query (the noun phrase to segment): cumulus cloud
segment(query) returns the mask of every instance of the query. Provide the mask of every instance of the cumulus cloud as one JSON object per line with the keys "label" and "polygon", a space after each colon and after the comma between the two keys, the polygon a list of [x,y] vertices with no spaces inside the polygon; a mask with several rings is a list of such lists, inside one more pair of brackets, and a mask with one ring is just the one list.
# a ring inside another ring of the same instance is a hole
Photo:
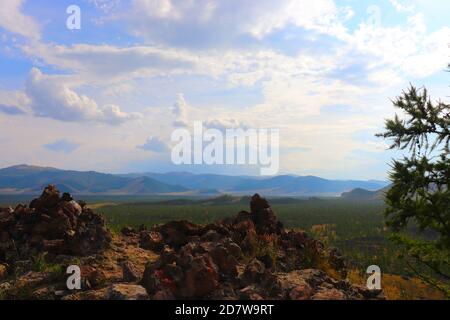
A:
{"label": "cumulus cloud", "polygon": [[367,65],[373,68],[377,66],[386,68],[385,72],[392,69],[402,76],[419,78],[428,76],[443,69],[448,61],[448,56],[450,52],[447,41],[442,39],[450,39],[450,27],[444,27],[430,33],[427,29],[423,15],[419,13],[409,17],[406,25],[389,27],[377,26],[362,24],[353,34],[348,34],[345,38],[349,48],[358,52],[362,55],[372,56],[372,62]]}
{"label": "cumulus cloud", "polygon": [[[61,45],[52,33],[48,35],[49,42],[28,41],[20,46],[34,64],[56,71],[60,75],[47,75],[36,69],[31,70],[21,98],[19,92],[0,93],[0,113],[11,115],[27,112],[43,118],[34,120],[39,126],[57,128],[72,127],[75,133],[80,125],[52,121],[47,118],[65,121],[91,121],[115,124],[139,118],[139,114],[125,112],[120,106],[147,110],[152,123],[152,133],[132,122],[114,130],[93,125],[89,131],[95,129],[97,145],[88,151],[94,154],[100,145],[124,162],[133,157],[149,157],[143,152],[129,152],[136,148],[156,152],[164,148],[164,141],[159,139],[174,127],[187,127],[191,119],[203,119],[206,127],[219,129],[251,127],[279,127],[284,150],[291,155],[284,158],[284,166],[293,171],[301,167],[309,174],[323,170],[346,170],[354,164],[344,160],[355,149],[362,149],[365,142],[355,141],[352,136],[355,130],[382,125],[382,119],[391,113],[389,98],[395,96],[408,81],[415,81],[442,71],[448,63],[449,49],[445,40],[450,38],[450,29],[441,23],[441,27],[430,30],[426,24],[427,12],[414,0],[390,0],[402,14],[391,11],[393,17],[384,17],[388,25],[357,24],[354,19],[348,29],[344,26],[354,11],[331,0],[260,0],[256,6],[254,0],[229,0],[225,1],[203,0],[133,0],[131,11],[126,11],[128,3],[119,8],[125,11],[105,18],[102,32],[117,31],[117,25],[142,38],[131,38],[129,33],[101,34],[109,44],[96,43],[80,34],[77,41],[90,44]],[[107,16],[116,9],[103,0],[86,0]],[[324,112],[324,105],[347,105],[352,112]],[[188,104],[183,94],[178,94],[175,104],[170,105],[176,92],[183,92],[199,104],[194,106]],[[5,117],[2,124],[19,124],[23,117]],[[42,151],[42,145],[53,138],[48,136],[35,147]],[[134,138],[152,135],[144,144]],[[13,0],[7,6],[11,7],[24,1]],[[418,10],[410,11],[409,3],[414,3]],[[433,82],[428,87],[435,92],[436,87]],[[104,101],[114,101],[114,105],[105,105]],[[363,15],[355,20],[368,20]],[[434,6],[434,13],[443,8]],[[86,146],[78,152],[88,152]],[[119,135],[112,139],[112,131]]]}
{"label": "cumulus cloud", "polygon": [[134,119],[138,119],[142,116],[137,113],[126,113],[122,111],[119,106],[113,105],[107,105],[100,107],[97,105],[96,101],[85,95],[80,95],[66,85],[61,77],[46,75],[36,68],[32,68],[26,83],[25,91],[31,101],[31,108],[35,116],[52,118],[63,121],[93,121],[107,123],[112,125],[121,123]]}
{"label": "cumulus cloud", "polygon": [[179,93],[178,95],[177,93],[177,100],[173,105],[172,110],[173,118],[174,116],[173,126],[178,127],[185,127],[188,125],[187,120],[187,116],[188,104],[187,104],[183,94]]}
{"label": "cumulus cloud", "polygon": [[61,139],[51,143],[47,144],[46,143],[43,147],[51,151],[55,152],[59,152],[68,154],[73,152],[74,151],[79,148],[80,144],[75,142],[69,141],[65,139]]}
{"label": "cumulus cloud", "polygon": [[131,27],[134,34],[144,37],[151,41],[155,41],[188,47],[201,47],[236,41],[243,36],[250,36],[258,40],[289,25],[331,34],[341,32],[345,29],[340,22],[340,18],[348,16],[348,10],[339,10],[333,0],[317,0],[313,2],[306,0],[260,0],[256,6],[253,0],[239,0],[217,1],[209,0],[187,1],[161,0],[133,0],[133,8],[129,13]]}
{"label": "cumulus cloud", "polygon": [[23,0],[9,0],[3,1],[0,7],[0,27],[12,33],[20,35],[28,38],[35,39],[40,39],[40,26],[36,23],[32,17],[26,15],[21,12],[22,7],[25,1]]}
{"label": "cumulus cloud", "polygon": [[158,137],[149,137],[143,145],[139,145],[137,148],[147,151],[151,151],[153,152],[160,153],[165,151],[168,150],[168,145],[162,140]]}

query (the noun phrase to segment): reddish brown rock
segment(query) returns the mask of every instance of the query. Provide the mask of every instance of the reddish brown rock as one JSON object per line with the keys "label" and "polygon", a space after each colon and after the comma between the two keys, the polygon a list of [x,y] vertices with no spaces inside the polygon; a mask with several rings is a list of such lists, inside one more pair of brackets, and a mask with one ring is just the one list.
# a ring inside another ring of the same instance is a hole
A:
{"label": "reddish brown rock", "polygon": [[54,254],[79,255],[84,256],[98,252],[108,247],[111,241],[111,236],[103,216],[98,214],[74,201],[68,193],[61,195],[55,186],[51,185],[44,189],[40,197],[33,200],[28,207],[19,204],[13,211],[6,209],[0,209],[0,237],[2,241],[0,248],[0,261],[7,259],[12,263],[37,252],[48,252]]}
{"label": "reddish brown rock", "polygon": [[334,288],[329,288],[331,289],[324,289],[320,290],[313,296],[312,297],[313,300],[342,300],[346,299],[346,295],[341,291]]}
{"label": "reddish brown rock", "polygon": [[265,271],[265,267],[263,263],[257,259],[252,259],[246,266],[243,274],[243,278],[244,280],[247,284],[260,282],[262,279],[264,275]]}
{"label": "reddish brown rock", "polygon": [[146,300],[149,298],[145,288],[139,285],[125,284],[114,284],[109,287],[108,292],[108,299],[115,300]]}
{"label": "reddish brown rock", "polygon": [[218,287],[219,281],[219,276],[217,268],[214,264],[209,256],[197,256],[192,260],[191,268],[187,270],[185,275],[184,286],[181,290],[181,295],[187,298],[194,297],[201,297],[206,295],[214,291]]}
{"label": "reddish brown rock", "polygon": [[123,281],[128,282],[134,282],[139,281],[142,275],[140,271],[134,266],[134,264],[128,261],[127,261],[123,263],[122,267],[123,277]]}
{"label": "reddish brown rock", "polygon": [[144,230],[140,232],[140,246],[145,249],[157,251],[160,251],[163,247],[164,243],[163,242],[163,237],[161,233],[156,231],[150,231]]}

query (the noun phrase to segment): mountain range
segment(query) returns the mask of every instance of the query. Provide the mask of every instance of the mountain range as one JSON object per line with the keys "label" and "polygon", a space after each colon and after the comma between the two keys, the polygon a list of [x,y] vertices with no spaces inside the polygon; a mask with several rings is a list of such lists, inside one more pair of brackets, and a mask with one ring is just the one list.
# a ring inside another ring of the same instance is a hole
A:
{"label": "mountain range", "polygon": [[383,188],[378,190],[373,191],[360,188],[356,188],[350,191],[342,193],[341,196],[342,199],[351,200],[381,200],[385,197],[385,193],[389,190],[389,186],[387,186]]}
{"label": "mountain range", "polygon": [[359,187],[373,192],[387,186],[388,182],[375,180],[331,180],[313,176],[282,175],[271,177],[232,176],[213,174],[196,174],[185,172],[112,174],[89,171],[62,170],[54,168],[25,165],[19,165],[0,169],[0,194],[34,194],[39,193],[45,185],[54,184],[62,191],[77,194],[131,195],[175,194],[184,195],[208,195],[231,194],[246,195],[257,192],[272,196],[336,196]]}

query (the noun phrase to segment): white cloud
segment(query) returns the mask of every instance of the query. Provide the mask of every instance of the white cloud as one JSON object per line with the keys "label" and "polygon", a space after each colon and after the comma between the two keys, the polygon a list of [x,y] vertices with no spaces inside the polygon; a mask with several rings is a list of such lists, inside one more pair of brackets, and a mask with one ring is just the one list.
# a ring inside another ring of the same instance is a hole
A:
{"label": "white cloud", "polygon": [[392,5],[397,11],[402,12],[413,12],[415,9],[414,5],[410,4],[406,4],[401,0],[389,0]]}
{"label": "white cloud", "polygon": [[372,58],[372,62],[366,64],[378,73],[377,67],[386,68],[385,72],[392,70],[402,77],[411,80],[411,78],[421,78],[429,76],[442,70],[446,66],[450,52],[447,39],[450,39],[450,27],[444,27],[433,32],[429,33],[425,24],[423,15],[419,13],[409,17],[407,25],[401,26],[387,27],[362,24],[354,33],[346,35],[345,39],[351,49],[362,54]]}
{"label": "white cloud", "polygon": [[85,95],[80,95],[70,88],[64,83],[64,79],[60,76],[52,76],[43,74],[39,69],[33,68],[26,83],[26,87],[25,91],[27,95],[31,100],[31,108],[35,116],[52,118],[63,121],[93,121],[111,124],[119,124],[126,121],[140,118],[140,114],[122,112],[118,106],[114,105],[106,105],[100,108],[95,101]]}
{"label": "white cloud", "polygon": [[221,118],[217,119],[211,119],[204,122],[203,124],[205,128],[217,129],[223,132],[227,129],[237,129],[235,128],[247,129],[249,125],[247,125],[241,121],[238,120],[233,118]]}
{"label": "white cloud", "polygon": [[[115,17],[104,22],[116,22],[146,40],[133,39],[133,45],[123,46],[130,38],[120,33],[105,38],[110,44],[95,43],[79,34],[79,42],[89,40],[88,44],[65,45],[32,41],[21,47],[36,65],[48,67],[65,75],[45,75],[36,68],[31,71],[24,91],[0,93],[0,113],[15,114],[14,105],[41,118],[32,120],[31,115],[2,118],[2,125],[23,119],[51,126],[73,126],[74,135],[83,128],[88,141],[91,131],[100,136],[76,152],[94,153],[100,145],[122,161],[144,159],[150,155],[135,148],[154,149],[174,126],[189,126],[189,120],[206,120],[206,127],[226,128],[243,126],[281,128],[283,149],[298,150],[299,146],[307,146],[308,150],[291,154],[282,161],[286,169],[295,172],[301,166],[307,174],[342,169],[358,164],[346,161],[353,150],[375,149],[375,145],[355,140],[354,133],[364,128],[381,126],[384,118],[391,114],[389,98],[399,93],[405,83],[435,74],[445,68],[450,54],[447,44],[450,34],[450,28],[428,29],[422,14],[412,14],[407,22],[389,26],[361,24],[350,30],[345,28],[345,22],[354,14],[350,8],[337,7],[337,1],[325,0],[308,1],[304,0],[257,1],[243,0],[214,1],[210,0],[135,0],[131,11],[126,12],[128,20],[116,12]],[[123,111],[140,109],[147,114],[143,120],[101,130],[101,126],[90,126],[90,122],[122,123],[140,116]],[[340,113],[324,114],[323,106],[344,105]],[[111,10],[104,0],[88,0],[108,14]],[[114,160],[101,158],[83,161],[84,167]],[[173,96],[178,92],[184,92],[194,106],[188,104],[183,94],[178,94],[176,103],[170,108]],[[391,1],[402,12],[409,12],[405,2]],[[124,140],[112,141],[108,134],[113,131]],[[73,122],[56,122],[43,117]],[[115,30],[104,24],[104,31]],[[48,137],[39,147],[53,139]]]}
{"label": "white cloud", "polygon": [[26,15],[21,12],[22,7],[25,1],[23,0],[4,0],[0,6],[0,27],[12,33],[36,40],[40,38],[40,26],[36,23],[32,17]]}
{"label": "white cloud", "polygon": [[61,70],[67,70],[72,72],[80,78],[79,82],[86,83],[86,81],[95,82],[119,82],[125,79],[153,76],[170,73],[174,74],[179,73],[186,73],[199,69],[202,62],[199,57],[186,51],[172,49],[153,46],[144,46],[118,47],[110,45],[100,45],[78,44],[71,46],[37,43],[21,46],[25,53],[31,57],[40,59],[46,64],[54,66]]}
{"label": "white cloud", "polygon": [[168,150],[168,145],[162,140],[158,137],[149,137],[143,145],[139,145],[138,148],[147,151],[151,151],[153,152],[160,153]]}
{"label": "white cloud", "polygon": [[8,90],[0,89],[0,112],[12,115],[16,115],[23,114],[28,112],[28,107],[30,103],[30,99],[20,90]]}
{"label": "white cloud", "polygon": [[161,0],[133,0],[133,8],[128,14],[132,32],[153,42],[160,42],[189,47],[201,47],[233,42],[245,35],[260,39],[267,35],[291,25],[330,34],[337,34],[345,30],[339,19],[350,17],[349,8],[341,10],[337,8],[333,0],[317,0],[313,2],[306,0],[259,0],[256,6],[253,0],[237,0],[217,1],[209,0],[187,1]]}
{"label": "white cloud", "polygon": [[180,94],[177,94],[177,100],[173,105],[172,109],[172,113],[174,118],[173,125],[176,127],[184,127],[188,126],[187,119],[187,111],[189,107],[185,100],[184,96],[182,93],[178,93]]}

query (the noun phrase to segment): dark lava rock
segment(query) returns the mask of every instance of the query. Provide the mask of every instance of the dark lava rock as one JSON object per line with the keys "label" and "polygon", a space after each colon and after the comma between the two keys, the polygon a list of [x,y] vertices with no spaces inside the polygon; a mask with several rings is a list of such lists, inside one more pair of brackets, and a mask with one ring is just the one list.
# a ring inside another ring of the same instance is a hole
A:
{"label": "dark lava rock", "polygon": [[372,296],[364,290],[345,281],[332,278],[322,271],[314,268],[326,265],[337,274],[345,275],[346,271],[342,256],[335,249],[327,250],[321,242],[307,236],[306,232],[286,231],[278,221],[267,200],[256,194],[251,199],[250,207],[251,212],[241,211],[237,216],[225,219],[220,222],[203,226],[184,221],[174,221],[141,231],[141,247],[154,250],[160,253],[159,259],[147,265],[141,283],[153,299],[291,299],[299,300],[310,299],[361,299],[379,297],[375,292]]}
{"label": "dark lava rock", "polygon": [[111,236],[103,216],[95,213],[84,205],[75,201],[67,192],[62,197],[55,186],[50,185],[44,189],[41,196],[31,201],[30,206],[18,205],[13,211],[9,208],[0,208],[0,236],[1,240],[0,247],[0,261],[10,261],[25,260],[32,254],[47,252],[54,254],[62,254],[84,256],[98,252],[108,247],[111,241]]}

